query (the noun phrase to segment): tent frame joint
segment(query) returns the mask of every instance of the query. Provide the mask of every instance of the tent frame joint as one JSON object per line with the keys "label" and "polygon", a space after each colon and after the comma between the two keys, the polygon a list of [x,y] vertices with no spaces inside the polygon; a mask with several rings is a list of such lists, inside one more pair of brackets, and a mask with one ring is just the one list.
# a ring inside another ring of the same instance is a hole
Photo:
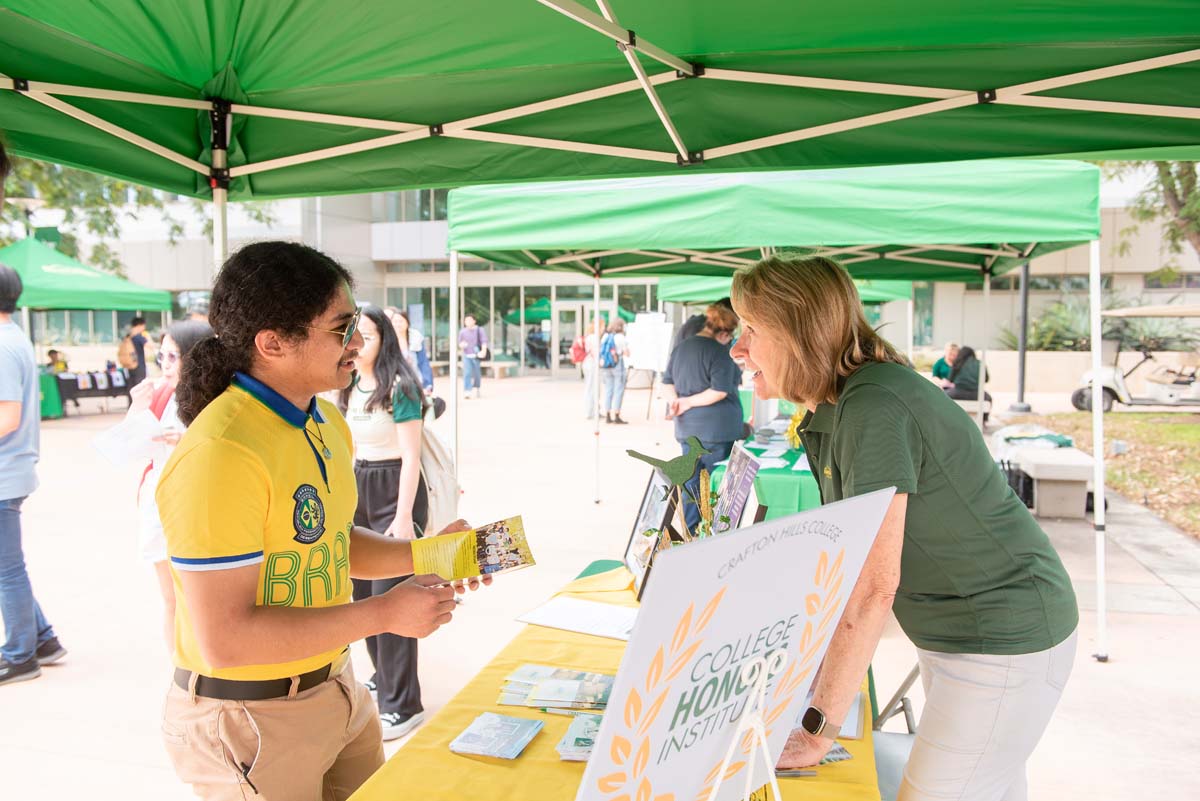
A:
{"label": "tent frame joint", "polygon": [[998,98],[998,93],[996,89],[985,89],[977,92],[977,100],[978,104],[992,104],[997,102]]}
{"label": "tent frame joint", "polygon": [[676,77],[682,79],[699,78],[705,76],[705,67],[701,64],[692,62],[691,65],[692,71],[690,74],[681,70],[676,70]]}
{"label": "tent frame joint", "polygon": [[681,167],[702,164],[705,159],[703,151],[690,151],[686,160],[685,160],[682,155],[676,155],[676,164]]}
{"label": "tent frame joint", "polygon": [[[231,101],[218,98],[210,98],[213,107],[209,113],[211,125],[211,150],[227,150],[229,138],[228,133],[228,123],[232,107]],[[214,170],[213,178],[217,177]]]}
{"label": "tent frame joint", "polygon": [[209,183],[211,189],[219,189],[228,190],[230,186],[230,172],[228,168],[223,168],[213,167],[210,172]]}
{"label": "tent frame joint", "polygon": [[29,91],[29,79],[12,77],[13,90],[23,94]]}
{"label": "tent frame joint", "polygon": [[444,126],[440,124],[429,125],[429,133],[430,137],[437,137],[444,136]]}

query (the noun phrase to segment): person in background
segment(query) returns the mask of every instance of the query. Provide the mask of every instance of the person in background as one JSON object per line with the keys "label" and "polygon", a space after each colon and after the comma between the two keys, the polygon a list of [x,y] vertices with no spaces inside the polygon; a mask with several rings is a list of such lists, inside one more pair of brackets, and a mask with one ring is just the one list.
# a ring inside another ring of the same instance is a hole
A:
{"label": "person in background", "polygon": [[879,530],[873,533],[873,543],[814,682],[811,703],[785,745],[777,766],[787,769],[817,765],[837,737],[892,614],[916,647],[926,701],[897,800],[969,799],[973,801],[1022,801],[1027,797],[1026,764],[1054,713],[1074,663],[1079,616],[1071,580],[1052,544],[998,468],[977,426],[942,391],[916,372],[867,322],[854,281],[831,259],[771,257],[735,274],[731,295],[744,325],[732,355],[745,362],[761,397],[787,399],[808,410],[799,428],[812,472],[826,504],[885,489],[895,490]]}
{"label": "person in background", "polygon": [[188,319],[171,324],[161,340],[158,363],[162,373],[160,378],[143,381],[130,390],[130,406],[125,419],[147,411],[158,418],[161,432],[150,445],[154,453],[145,469],[137,496],[139,519],[138,546],[141,557],[154,567],[164,608],[164,638],[170,649],[173,645],[175,606],[175,593],[167,555],[167,549],[155,494],[161,472],[186,428],[179,418],[175,395],[184,362],[188,354],[197,343],[212,336],[214,332],[207,323]]}
{"label": "person in background", "polygon": [[[743,437],[743,413],[739,393],[742,371],[730,356],[729,348],[739,324],[738,316],[724,304],[714,303],[706,309],[705,324],[699,334],[683,341],[670,357],[663,381],[668,398],[667,419],[675,419],[675,437],[685,454],[689,453],[688,437],[696,436],[708,453],[700,458],[694,476],[686,485],[694,498],[699,498],[701,467],[711,472],[716,464],[729,458],[734,443]],[[685,523],[693,531],[701,519],[700,510],[692,499],[684,497]]]}
{"label": "person in background", "polygon": [[209,312],[209,300],[206,298],[200,298],[194,302],[189,306],[187,319],[193,321],[201,322],[207,324]]}
{"label": "person in background", "polygon": [[605,410],[606,422],[612,424],[627,424],[620,416],[625,388],[627,369],[626,359],[629,355],[624,321],[618,315],[609,325],[600,342],[599,355],[602,380],[602,391],[601,408]]}
{"label": "person in background", "polygon": [[135,386],[145,380],[147,376],[146,349],[148,339],[145,335],[146,327],[146,318],[138,316],[133,318],[130,323],[130,330],[128,336],[133,347],[136,362],[136,366],[130,369],[129,386]]}
{"label": "person in background", "polygon": [[[38,486],[35,467],[39,457],[40,394],[35,355],[28,335],[12,319],[23,289],[19,273],[4,265],[0,265],[0,611],[5,625],[5,640],[0,646],[0,686],[35,679],[41,674],[41,667],[62,659],[66,654],[34,595],[27,571],[22,548],[21,508],[24,501]],[[0,209],[4,200],[4,184],[11,166],[0,139]]]}
{"label": "person in background", "polygon": [[[951,372],[948,380],[943,387],[945,392],[951,399],[960,400],[977,401],[980,377],[980,363],[973,348],[964,346],[960,348],[952,366]],[[992,399],[989,393],[984,392],[985,401],[990,403]],[[989,415],[985,411],[984,419],[985,423]],[[984,381],[988,380],[985,375]]]}
{"label": "person in background", "polygon": [[949,380],[953,365],[959,353],[959,344],[952,342],[948,342],[945,346],[944,355],[935,362],[932,369],[932,374],[934,378],[941,382],[943,388],[950,384]]}
{"label": "person in background", "polygon": [[463,357],[464,383],[464,397],[469,397],[470,390],[475,389],[476,397],[480,397],[481,377],[481,360],[488,358],[488,338],[485,330],[477,324],[475,317],[470,314],[464,316],[463,327],[458,336],[458,344]]}
{"label": "person in background", "polygon": [[[338,404],[349,425],[355,449],[355,474],[359,494],[354,524],[403,540],[411,541],[422,534],[428,523],[428,494],[421,473],[420,461],[424,399],[418,375],[403,350],[395,329],[381,309],[367,304],[363,309],[359,327],[364,343],[357,356],[355,382],[339,393]],[[384,741],[405,736],[425,720],[418,674],[418,640],[384,632],[366,639],[366,646],[376,673],[366,686],[376,692]],[[410,577],[402,576],[371,580],[353,579],[355,602],[384,594]]]}
{"label": "person in background", "polygon": [[547,369],[551,369],[549,345],[547,337],[540,326],[530,326],[525,339],[526,357],[528,365]]}
{"label": "person in background", "polygon": [[599,378],[597,364],[600,339],[605,329],[605,320],[601,317],[593,317],[587,331],[581,334],[584,356],[583,360],[580,364],[585,382],[584,399],[586,419],[591,420],[597,416],[598,412],[597,405],[596,382]]}
{"label": "person in background", "polygon": [[54,349],[50,349],[47,354],[47,363],[46,367],[48,371],[54,374],[67,372],[69,370],[65,352]]}
{"label": "person in background", "polygon": [[433,394],[433,374],[424,334],[411,325],[409,316],[406,312],[390,305],[384,311],[396,334],[400,345],[406,349],[410,362],[415,368],[420,378],[422,388],[426,394]]}
{"label": "person in background", "polygon": [[[677,329],[671,341],[670,352],[674,352],[681,342],[698,334],[703,330],[707,319],[706,314],[698,314],[690,317]],[[730,311],[734,311],[730,299],[726,297],[716,301],[714,305],[722,306]]]}

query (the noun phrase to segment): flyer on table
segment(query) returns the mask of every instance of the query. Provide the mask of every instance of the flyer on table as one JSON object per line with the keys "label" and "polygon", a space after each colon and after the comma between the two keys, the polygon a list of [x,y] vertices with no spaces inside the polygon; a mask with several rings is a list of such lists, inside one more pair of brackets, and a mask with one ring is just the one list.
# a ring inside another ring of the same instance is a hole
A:
{"label": "flyer on table", "polygon": [[468,531],[446,534],[414,540],[411,544],[415,574],[435,574],[449,581],[496,574],[524,568],[535,564],[524,530],[521,516],[517,516]]}
{"label": "flyer on table", "polygon": [[756,789],[770,780],[760,761],[751,760],[748,739],[732,740],[752,694],[741,678],[744,666],[781,650],[787,656],[781,667],[768,675],[763,716],[772,761],[777,757],[787,739],[894,494],[890,488],[812,510],[678,546],[659,554],[609,699],[576,801],[619,801],[623,799],[655,799],[668,793],[681,800],[705,799],[718,782],[721,764],[732,743],[736,752],[716,798],[721,801],[742,799],[749,770]]}

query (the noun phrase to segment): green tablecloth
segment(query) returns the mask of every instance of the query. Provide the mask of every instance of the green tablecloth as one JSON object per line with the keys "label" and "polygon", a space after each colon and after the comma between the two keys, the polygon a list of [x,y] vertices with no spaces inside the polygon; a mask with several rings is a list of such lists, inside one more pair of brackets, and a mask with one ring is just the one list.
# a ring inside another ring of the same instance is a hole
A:
{"label": "green tablecloth", "polygon": [[63,410],[61,398],[55,374],[39,372],[40,400],[40,419],[55,419],[63,417]]}
{"label": "green tablecloth", "polygon": [[[755,492],[760,503],[769,507],[765,520],[771,520],[818,507],[821,503],[817,482],[809,470],[792,470],[793,465],[802,454],[803,450],[789,450],[782,457],[787,463],[786,467],[759,470],[755,478]],[[718,487],[725,473],[725,466],[715,468],[712,477],[714,490]],[[747,510],[747,522],[753,515],[753,510]],[[750,450],[756,456],[760,451]]]}

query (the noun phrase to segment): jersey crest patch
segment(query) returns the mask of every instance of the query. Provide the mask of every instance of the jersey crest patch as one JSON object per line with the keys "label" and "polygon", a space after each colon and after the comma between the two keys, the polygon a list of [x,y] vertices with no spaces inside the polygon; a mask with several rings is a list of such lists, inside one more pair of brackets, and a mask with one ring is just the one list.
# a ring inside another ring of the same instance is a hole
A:
{"label": "jersey crest patch", "polygon": [[295,503],[293,518],[294,527],[296,532],[294,539],[302,544],[310,544],[318,541],[325,531],[325,511],[317,490],[313,485],[304,484],[297,489],[293,496]]}

